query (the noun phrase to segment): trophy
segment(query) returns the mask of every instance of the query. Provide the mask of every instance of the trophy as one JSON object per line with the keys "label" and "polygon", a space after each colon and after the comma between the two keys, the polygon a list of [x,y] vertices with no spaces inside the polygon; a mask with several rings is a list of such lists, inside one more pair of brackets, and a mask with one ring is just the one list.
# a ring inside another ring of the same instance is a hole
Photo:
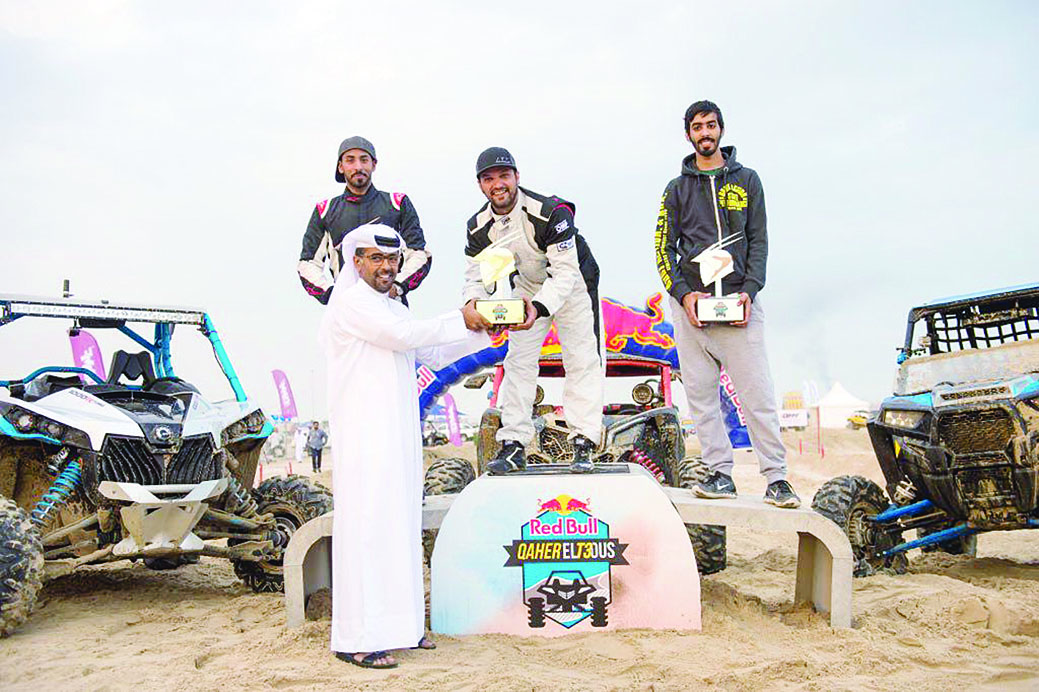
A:
{"label": "trophy", "polygon": [[503,245],[523,232],[514,232],[496,241],[472,258],[479,263],[484,288],[491,297],[487,299],[476,299],[475,310],[494,326],[504,326],[520,324],[526,320],[525,303],[522,298],[513,298],[509,282],[504,281],[515,269],[515,258],[512,252]]}
{"label": "trophy", "polygon": [[740,304],[738,295],[722,296],[722,279],[734,271],[732,255],[723,248],[742,239],[742,234],[734,234],[721,239],[690,260],[699,264],[700,277],[704,286],[714,284],[714,295],[710,297],[701,297],[696,304],[697,317],[700,322],[736,322],[745,320],[744,306]]}

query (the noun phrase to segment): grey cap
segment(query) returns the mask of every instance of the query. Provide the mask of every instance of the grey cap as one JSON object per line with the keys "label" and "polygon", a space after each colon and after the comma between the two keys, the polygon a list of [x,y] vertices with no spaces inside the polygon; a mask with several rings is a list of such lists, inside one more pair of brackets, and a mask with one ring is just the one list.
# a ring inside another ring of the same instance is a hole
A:
{"label": "grey cap", "polygon": [[501,147],[492,147],[481,152],[477,159],[476,168],[476,175],[478,176],[487,169],[498,167],[509,167],[518,171],[515,161],[509,151]]}
{"label": "grey cap", "polygon": [[340,183],[346,183],[344,176],[339,171],[338,165],[344,152],[353,149],[360,149],[366,152],[371,156],[373,160],[377,160],[375,149],[370,141],[360,136],[352,136],[342,141],[339,147],[339,151],[337,157],[335,172],[335,180]]}

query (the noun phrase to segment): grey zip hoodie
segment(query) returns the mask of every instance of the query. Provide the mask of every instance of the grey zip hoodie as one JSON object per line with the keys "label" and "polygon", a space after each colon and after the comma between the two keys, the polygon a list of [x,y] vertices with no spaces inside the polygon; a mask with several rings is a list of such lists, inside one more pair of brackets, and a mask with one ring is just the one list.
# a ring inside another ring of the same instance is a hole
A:
{"label": "grey zip hoodie", "polygon": [[[710,174],[696,169],[695,153],[683,158],[681,175],[668,183],[662,198],[655,236],[656,265],[665,289],[678,301],[692,290],[713,293],[713,286],[704,286],[700,279],[698,266],[690,260],[722,237],[738,233],[743,235],[741,240],[724,248],[732,255],[734,271],[722,280],[723,294],[747,292],[753,301],[765,284],[768,245],[764,196],[760,180],[756,172],[737,162],[735,147],[721,147],[725,163],[723,168],[713,173],[715,191],[712,195]],[[715,214],[716,209],[721,228],[719,232]]]}

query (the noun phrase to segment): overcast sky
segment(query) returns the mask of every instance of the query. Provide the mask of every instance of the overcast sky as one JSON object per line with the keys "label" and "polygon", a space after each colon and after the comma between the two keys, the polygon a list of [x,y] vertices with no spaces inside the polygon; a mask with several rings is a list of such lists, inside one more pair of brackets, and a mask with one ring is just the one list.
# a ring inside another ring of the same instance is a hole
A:
{"label": "overcast sky", "polygon": [[[739,159],[761,175],[767,199],[770,243],[767,285],[760,296],[767,313],[767,339],[778,394],[814,379],[823,392],[837,379],[856,395],[876,402],[889,393],[909,307],[937,297],[1035,281],[1039,242],[1034,209],[1039,113],[1039,5],[1032,2],[528,2],[509,5],[450,2],[46,2],[0,0],[0,233],[3,241],[0,292],[57,295],[68,277],[77,296],[202,306],[212,314],[248,392],[272,412],[278,411],[270,369],[288,371],[304,414],[324,412],[323,362],[314,338],[322,307],[303,292],[295,273],[302,235],[314,203],[342,192],[332,176],[338,142],[361,133],[378,148],[377,188],[406,192],[417,206],[434,260],[432,273],[412,303],[417,314],[441,313],[459,303],[465,221],[483,201],[474,179],[475,156],[488,145],[506,146],[516,157],[524,186],[576,202],[577,222],[602,267],[601,293],[634,305],[661,288],[652,257],[653,232],[661,192],[691,147],[682,137],[682,112],[691,101],[709,97],[721,106],[727,126],[723,144],[736,145]],[[44,362],[71,362],[65,335],[17,323],[0,332],[0,378],[20,377]],[[204,349],[188,349],[174,363],[185,378],[216,383]]]}

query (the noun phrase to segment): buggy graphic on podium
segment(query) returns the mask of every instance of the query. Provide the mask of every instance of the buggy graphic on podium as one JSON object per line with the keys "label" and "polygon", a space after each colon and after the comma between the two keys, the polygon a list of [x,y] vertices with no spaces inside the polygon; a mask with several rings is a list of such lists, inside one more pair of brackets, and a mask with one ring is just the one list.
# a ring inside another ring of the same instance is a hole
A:
{"label": "buggy graphic on podium", "polygon": [[523,601],[528,611],[528,623],[531,628],[545,627],[546,619],[568,629],[589,618],[592,627],[605,627],[608,622],[608,607],[612,601],[611,566],[629,564],[622,554],[627,545],[609,536],[609,525],[591,514],[588,501],[581,501],[566,495],[561,495],[539,504],[537,515],[521,527],[521,538],[504,547],[508,554],[505,567],[522,567]]}

